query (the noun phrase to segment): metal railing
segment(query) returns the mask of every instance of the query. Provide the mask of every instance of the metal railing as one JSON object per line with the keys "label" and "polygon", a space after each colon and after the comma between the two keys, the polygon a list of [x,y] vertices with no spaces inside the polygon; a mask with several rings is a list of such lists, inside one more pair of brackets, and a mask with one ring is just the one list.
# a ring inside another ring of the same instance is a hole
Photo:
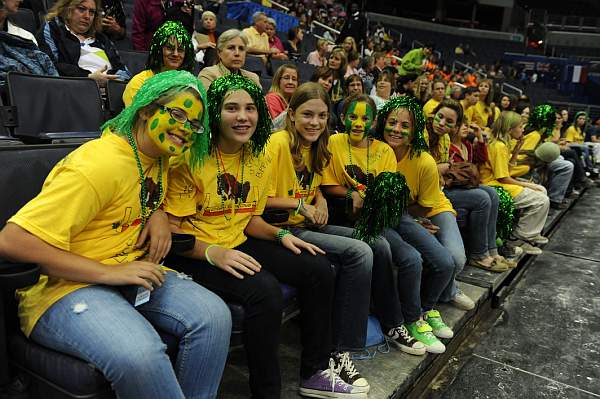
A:
{"label": "metal railing", "polygon": [[487,79],[487,74],[483,72],[481,72],[470,66],[460,61],[456,60],[454,60],[452,64],[452,72],[453,72],[457,69],[455,65],[459,65],[462,69],[464,71],[469,71],[482,78]]}
{"label": "metal railing", "polygon": [[286,12],[289,12],[290,10],[290,9],[282,4],[279,3],[273,0],[270,0],[270,3],[275,6],[282,9]]}
{"label": "metal railing", "polygon": [[337,35],[341,34],[340,33],[340,31],[326,25],[317,21],[314,21],[314,19],[311,23],[311,33],[312,31],[312,26],[315,25],[322,28],[334,33]]}
{"label": "metal railing", "polygon": [[[517,94],[520,98],[523,94],[523,90],[513,85],[503,82],[501,86],[501,93],[503,94],[510,95]],[[505,90],[507,89],[511,90],[509,91]]]}
{"label": "metal railing", "polygon": [[558,101],[548,100],[549,103],[555,106],[557,110],[564,109],[568,109],[570,115],[569,119],[572,119],[573,115],[577,112],[582,111],[586,112],[588,116],[593,120],[600,118],[600,106],[580,103],[568,102],[562,102]]}

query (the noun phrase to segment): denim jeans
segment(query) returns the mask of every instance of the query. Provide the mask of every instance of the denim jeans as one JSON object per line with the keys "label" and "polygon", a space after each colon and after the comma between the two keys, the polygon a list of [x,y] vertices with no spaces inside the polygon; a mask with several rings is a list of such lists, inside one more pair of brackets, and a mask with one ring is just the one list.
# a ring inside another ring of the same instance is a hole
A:
{"label": "denim jeans", "polygon": [[560,203],[564,200],[565,195],[573,177],[574,170],[574,166],[571,162],[567,161],[561,156],[548,165],[550,172],[550,181],[548,189],[548,196],[551,202]]}
{"label": "denim jeans", "polygon": [[[100,370],[120,398],[215,398],[228,353],[231,324],[230,312],[224,302],[216,295],[190,280],[178,278],[176,273],[168,272],[163,286],[152,291],[149,302],[134,308],[115,287],[98,285],[89,286],[70,293],[51,306],[36,323],[31,335],[31,339],[44,346],[72,355],[92,364]],[[166,353],[166,348],[155,328],[175,336],[180,341],[176,362],[172,365]]]}
{"label": "denim jeans", "polygon": [[569,143],[569,148],[575,150],[580,158],[582,158],[584,162],[585,166],[585,167],[588,171],[592,170],[594,166],[592,161],[592,157],[590,151],[590,150],[587,145],[583,144],[571,143]]}
{"label": "denim jeans", "polygon": [[[468,189],[459,188],[445,189],[444,192],[452,204],[455,209],[462,208],[468,211],[466,240],[465,245],[470,258],[477,259],[481,259],[487,256],[497,254],[496,235],[496,225],[498,213],[499,199],[497,191],[492,187],[482,185],[478,188]],[[460,250],[456,249],[457,253],[460,255]],[[486,234],[482,234],[484,229]]]}
{"label": "denim jeans", "polygon": [[423,273],[421,285],[421,305],[423,310],[427,311],[434,308],[436,303],[440,300],[442,293],[452,280],[453,275],[455,268],[455,262],[449,250],[442,245],[438,239],[419,224],[409,215],[404,215],[396,229],[404,241],[409,244],[421,254],[423,261]]}
{"label": "denim jeans", "polygon": [[294,235],[323,249],[330,261],[336,265],[337,273],[333,312],[333,346],[336,351],[359,351],[364,349],[366,341],[366,332],[370,301],[371,287],[371,272],[373,264],[373,253],[370,247],[365,242],[350,238],[354,229],[347,227],[330,225],[326,225],[318,230],[312,230],[294,227],[288,228]]}

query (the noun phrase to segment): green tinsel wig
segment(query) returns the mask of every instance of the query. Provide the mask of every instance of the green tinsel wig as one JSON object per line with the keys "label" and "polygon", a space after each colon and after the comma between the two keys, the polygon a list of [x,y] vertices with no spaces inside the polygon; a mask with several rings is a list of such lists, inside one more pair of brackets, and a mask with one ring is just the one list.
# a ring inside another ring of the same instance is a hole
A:
{"label": "green tinsel wig", "polygon": [[411,158],[414,154],[418,154],[429,149],[423,133],[425,126],[425,117],[421,107],[415,98],[411,96],[397,96],[388,100],[379,111],[377,117],[377,125],[375,133],[375,137],[380,140],[384,141],[384,131],[388,116],[392,111],[400,108],[404,108],[408,110],[413,118],[414,123],[413,128],[410,154]]}
{"label": "green tinsel wig", "polygon": [[516,223],[517,215],[512,196],[502,187],[498,186],[493,186],[499,197],[499,202],[497,222],[496,229],[497,233],[497,237],[504,241],[509,238],[510,234],[511,234]]}
{"label": "green tinsel wig", "polygon": [[193,135],[194,139],[189,151],[190,166],[192,169],[201,165],[203,160],[208,153],[209,135],[206,94],[202,85],[198,79],[190,73],[186,71],[167,71],[158,74],[146,80],[140,89],[133,98],[133,102],[118,115],[104,123],[101,128],[103,131],[107,128],[111,130],[114,134],[129,136],[133,134],[133,129],[138,118],[138,112],[145,107],[158,102],[164,95],[173,95],[191,88],[193,90],[199,93],[204,109],[202,120],[200,122],[203,129],[203,133]]}
{"label": "green tinsel wig", "polygon": [[404,175],[398,172],[381,172],[367,188],[366,195],[362,210],[354,229],[353,238],[365,241],[370,244],[378,236],[382,234],[385,228],[396,227],[400,222],[400,220],[407,207],[410,191]]}
{"label": "green tinsel wig", "polygon": [[181,23],[177,21],[166,21],[157,29],[152,38],[146,66],[146,69],[149,69],[156,73],[160,73],[164,66],[163,57],[163,47],[169,44],[169,39],[174,36],[179,44],[179,48],[185,51],[184,59],[178,70],[185,70],[192,73],[194,66],[194,58],[195,54],[190,35]]}
{"label": "green tinsel wig", "polygon": [[249,79],[239,74],[228,74],[219,78],[212,82],[208,90],[208,105],[211,133],[211,147],[216,148],[217,140],[220,133],[221,115],[221,109],[226,95],[229,91],[244,90],[249,94],[257,108],[258,114],[258,120],[256,129],[250,140],[251,148],[254,155],[260,154],[264,149],[268,141],[271,131],[272,122],[261,88]]}
{"label": "green tinsel wig", "polygon": [[552,133],[555,124],[556,118],[556,110],[552,105],[548,104],[539,105],[534,107],[530,114],[527,125],[527,130],[531,131],[535,130],[541,133],[544,138],[549,137]]}

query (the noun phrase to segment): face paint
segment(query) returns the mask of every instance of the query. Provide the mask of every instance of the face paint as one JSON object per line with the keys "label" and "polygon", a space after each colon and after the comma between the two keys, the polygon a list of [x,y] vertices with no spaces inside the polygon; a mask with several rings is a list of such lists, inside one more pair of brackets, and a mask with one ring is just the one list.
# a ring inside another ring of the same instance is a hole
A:
{"label": "face paint", "polygon": [[370,105],[363,101],[352,103],[348,109],[347,113],[344,120],[346,132],[349,135],[351,142],[358,143],[364,139],[365,133],[370,130],[372,125],[374,112]]}
{"label": "face paint", "polygon": [[[203,107],[201,101],[188,91],[184,91],[160,108],[148,119],[147,132],[152,141],[163,153],[174,156],[179,155],[188,150],[192,142],[197,131],[191,124],[199,125],[203,114]],[[182,123],[175,119],[173,115],[185,116],[188,120]]]}
{"label": "face paint", "polygon": [[400,108],[393,111],[388,115],[384,129],[384,140],[393,148],[404,145],[409,145],[412,133],[413,126],[409,111],[404,108]]}
{"label": "face paint", "polygon": [[455,111],[451,109],[446,107],[442,107],[434,116],[433,121],[433,128],[434,132],[438,135],[442,135],[447,134],[456,127],[456,118],[457,116]]}

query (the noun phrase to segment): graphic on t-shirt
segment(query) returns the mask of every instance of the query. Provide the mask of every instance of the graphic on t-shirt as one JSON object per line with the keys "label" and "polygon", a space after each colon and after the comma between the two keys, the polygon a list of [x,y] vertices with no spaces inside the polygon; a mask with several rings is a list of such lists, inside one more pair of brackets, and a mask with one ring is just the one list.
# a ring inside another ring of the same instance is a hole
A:
{"label": "graphic on t-shirt", "polygon": [[356,188],[358,190],[366,190],[368,183],[373,181],[375,177],[372,173],[366,174],[364,172],[360,167],[356,165],[351,164],[349,165],[345,165],[345,170],[353,179],[359,183]]}
{"label": "graphic on t-shirt", "polygon": [[[144,182],[145,186],[146,196],[144,200],[146,209],[150,210],[154,209],[154,204],[160,201],[159,197],[160,193],[159,186],[155,183],[151,177],[146,177]],[[119,233],[126,231],[129,227],[133,227],[141,224],[141,215],[132,220],[131,221],[132,207],[126,207],[124,213],[123,218],[119,221],[112,223],[112,228]]]}
{"label": "graphic on t-shirt", "polygon": [[[219,216],[224,214],[233,216],[236,213],[250,213],[255,211],[256,207],[256,200],[248,199],[251,189],[251,185],[249,181],[242,182],[238,182],[236,176],[226,172],[217,176],[216,184],[217,186],[217,193],[220,198],[220,204],[211,206],[205,206],[203,216]],[[205,196],[205,204],[210,204],[210,193]],[[256,194],[254,197],[257,198]]]}
{"label": "graphic on t-shirt", "polygon": [[314,187],[312,187],[313,177],[313,173],[309,172],[308,168],[305,165],[302,171],[296,171],[297,187],[296,192],[289,193],[296,198],[306,198],[314,194]]}

